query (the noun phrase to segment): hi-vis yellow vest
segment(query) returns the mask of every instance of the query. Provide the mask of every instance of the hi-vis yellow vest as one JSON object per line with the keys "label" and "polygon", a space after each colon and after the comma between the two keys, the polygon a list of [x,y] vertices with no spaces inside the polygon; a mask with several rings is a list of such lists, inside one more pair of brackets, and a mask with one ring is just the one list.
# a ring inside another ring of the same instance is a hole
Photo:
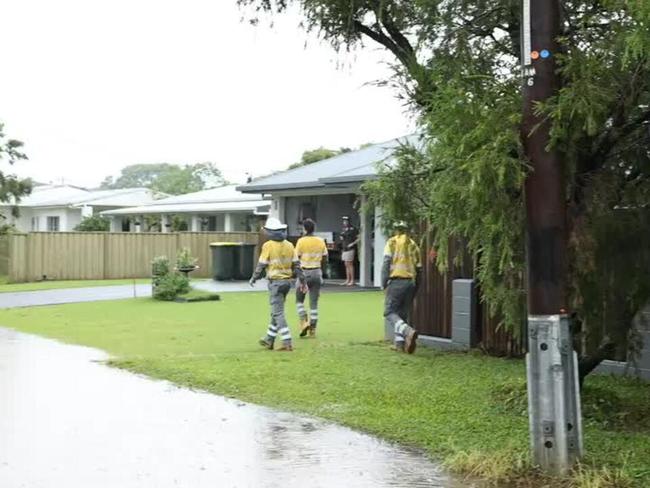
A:
{"label": "hi-vis yellow vest", "polygon": [[322,258],[328,256],[328,251],[324,240],[318,237],[312,236],[306,236],[299,239],[296,245],[296,254],[303,269],[317,269],[321,267]]}
{"label": "hi-vis yellow vest", "polygon": [[384,256],[389,256],[391,259],[389,278],[397,278],[414,279],[416,275],[417,270],[421,265],[420,250],[416,243],[409,237],[405,234],[399,234],[389,239],[385,247]]}
{"label": "hi-vis yellow vest", "polygon": [[297,262],[294,247],[289,241],[285,240],[280,242],[270,240],[263,244],[258,263],[267,265],[266,272],[268,280],[288,279],[292,278],[292,265],[294,261]]}

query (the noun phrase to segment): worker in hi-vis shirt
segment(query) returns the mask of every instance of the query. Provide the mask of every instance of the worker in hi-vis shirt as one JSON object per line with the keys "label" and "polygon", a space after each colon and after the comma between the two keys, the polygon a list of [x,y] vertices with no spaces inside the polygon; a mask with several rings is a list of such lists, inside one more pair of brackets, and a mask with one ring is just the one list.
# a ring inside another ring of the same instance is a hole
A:
{"label": "worker in hi-vis shirt", "polygon": [[[315,222],[310,219],[305,219],[302,224],[306,234],[298,240],[296,246],[296,254],[305,277],[305,285],[296,285],[296,305],[300,322],[300,337],[315,337],[318,318],[318,304],[321,286],[323,282],[323,266],[326,262],[328,257],[328,250],[323,239],[313,235],[315,228]],[[310,309],[308,314],[304,304],[307,293],[309,294]]]}
{"label": "worker in hi-vis shirt", "polygon": [[385,247],[382,271],[382,286],[385,290],[385,305],[384,316],[394,329],[394,342],[396,350],[411,354],[415,351],[418,332],[407,323],[408,311],[414,298],[419,282],[421,267],[420,251],[418,246],[408,234],[406,222],[398,222],[394,225],[395,235],[389,239]]}
{"label": "worker in hi-vis shirt", "polygon": [[282,341],[282,346],[277,350],[282,351],[293,351],[290,330],[285,317],[285,303],[286,297],[291,287],[292,278],[298,277],[298,286],[302,286],[304,282],[304,277],[295,253],[294,247],[286,238],[286,224],[282,224],[277,218],[268,218],[264,228],[270,240],[264,243],[259,257],[259,261],[255,271],[249,282],[252,287],[259,278],[265,273],[269,283],[268,287],[269,291],[271,314],[271,322],[268,328],[266,336],[259,341],[260,345],[268,349],[273,350],[276,337],[280,334]]}

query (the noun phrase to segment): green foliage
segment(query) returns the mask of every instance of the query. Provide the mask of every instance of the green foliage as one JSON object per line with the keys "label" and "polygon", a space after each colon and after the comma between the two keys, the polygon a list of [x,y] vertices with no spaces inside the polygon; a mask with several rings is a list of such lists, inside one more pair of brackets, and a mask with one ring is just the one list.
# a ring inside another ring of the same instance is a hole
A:
{"label": "green foliage", "polygon": [[[596,427],[605,431],[620,432],[630,431],[650,433],[650,406],[647,401],[650,393],[650,388],[647,383],[635,380],[624,380],[618,389],[606,388],[597,384],[586,384],[581,393],[582,411],[586,428]],[[492,409],[500,414],[512,414],[524,418],[528,417],[527,390],[526,381],[522,378],[497,385],[492,392]]]}
{"label": "green foliage", "polygon": [[227,183],[221,172],[214,163],[206,162],[182,166],[167,163],[151,164],[137,164],[128,166],[122,169],[120,176],[116,180],[111,176],[106,177],[102,183],[100,188],[109,189],[143,187],[149,188],[164,193],[175,195],[195,192],[209,188],[217,187]]}
{"label": "green foliage", "polygon": [[170,262],[168,256],[156,256],[152,261],[152,276],[157,277],[164,276],[168,275],[171,271]]}
{"label": "green foliage", "polygon": [[[7,235],[15,233],[17,233],[17,228],[12,224],[0,224],[0,235]],[[3,215],[0,215],[0,219],[4,217]]]}
{"label": "green foliage", "polygon": [[93,215],[85,218],[74,229],[75,231],[90,232],[106,232],[110,230],[110,220],[107,218],[100,215]]}
{"label": "green foliage", "polygon": [[[180,295],[187,294],[190,290],[190,281],[185,275],[172,270],[169,258],[165,256],[158,256],[152,260],[153,297],[158,300],[167,301],[172,301]],[[197,259],[192,257],[188,248],[183,248],[178,252],[175,265],[177,270],[192,268],[196,265]]]}
{"label": "green foliage", "polygon": [[337,150],[329,149],[325,148],[321,146],[321,147],[311,150],[304,151],[301,157],[300,162],[290,165],[288,169],[292,169],[310,164],[326,159],[336,156],[343,153],[352,151],[348,148],[341,148]]}
{"label": "green foliage", "polygon": [[182,269],[193,268],[197,266],[198,259],[191,255],[191,251],[188,247],[183,247],[177,254],[176,261],[176,265],[177,269]]}
{"label": "green foliage", "polygon": [[180,295],[184,294],[190,291],[189,279],[183,275],[176,273],[168,273],[168,274],[156,279],[156,285],[154,288],[153,297],[158,300],[165,301],[172,301]]}
{"label": "green foliage", "polygon": [[[292,4],[302,8],[306,29],[316,31],[337,50],[361,47],[364,40],[380,44],[396,57],[394,77],[381,82],[400,88],[400,95],[417,110],[423,141],[417,148],[401,150],[398,165],[381,167],[381,179],[366,186],[373,202],[384,204],[389,219],[408,219],[412,224],[425,220],[433,231],[439,267],[447,266],[446,244],[450,238],[464,239],[476,263],[480,288],[493,313],[499,313],[507,329],[518,332],[524,318],[524,213],[523,185],[529,169],[521,147],[520,118],[522,107],[519,64],[521,4],[519,0],[406,1],[400,0],[239,0],[239,4],[253,8],[253,17],[260,18],[259,12],[282,12]],[[622,0],[569,0],[562,2],[562,31],[559,52],[554,53],[563,85],[558,95],[535,109],[552,122],[552,145],[563,154],[567,187],[570,250],[569,289],[571,306],[582,326],[584,353],[592,352],[604,336],[624,344],[634,316],[650,298],[647,275],[650,264],[648,212],[650,200],[650,2]]]}
{"label": "green foliage", "polygon": [[171,231],[175,232],[189,231],[189,226],[188,221],[186,217],[182,215],[173,215],[171,221]]}
{"label": "green foliage", "polygon": [[[23,179],[19,178],[15,175],[0,171],[0,203],[10,203],[13,205],[11,211],[12,215],[17,217],[19,214],[18,207],[13,204],[20,202],[21,197],[29,195],[32,189],[32,183],[30,179]],[[23,159],[27,159],[25,155],[22,151],[23,143],[17,140],[6,138],[4,131],[4,124],[0,122],[0,162],[5,161],[12,165],[18,161]],[[3,224],[5,232],[10,231],[10,225]],[[0,223],[6,217],[0,213]]]}

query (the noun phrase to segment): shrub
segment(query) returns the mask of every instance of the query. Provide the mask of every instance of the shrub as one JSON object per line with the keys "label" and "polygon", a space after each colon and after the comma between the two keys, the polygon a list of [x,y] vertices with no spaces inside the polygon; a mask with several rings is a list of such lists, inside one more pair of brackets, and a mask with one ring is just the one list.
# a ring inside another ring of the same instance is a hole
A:
{"label": "shrub", "polygon": [[168,275],[170,272],[170,264],[169,259],[165,256],[158,256],[153,259],[151,265],[152,263],[152,275],[155,277],[160,277]]}
{"label": "shrub", "polygon": [[158,278],[153,295],[156,300],[173,301],[179,295],[187,293],[190,291],[189,279],[181,274],[174,273],[170,273]]}
{"label": "shrub", "polygon": [[98,215],[92,215],[94,216],[85,217],[74,229],[75,231],[90,232],[106,232],[110,230],[110,221],[108,218]]}
{"label": "shrub", "polygon": [[196,266],[198,260],[191,255],[191,251],[188,247],[184,247],[178,252],[176,261],[176,265],[177,269],[183,269],[192,268]]}

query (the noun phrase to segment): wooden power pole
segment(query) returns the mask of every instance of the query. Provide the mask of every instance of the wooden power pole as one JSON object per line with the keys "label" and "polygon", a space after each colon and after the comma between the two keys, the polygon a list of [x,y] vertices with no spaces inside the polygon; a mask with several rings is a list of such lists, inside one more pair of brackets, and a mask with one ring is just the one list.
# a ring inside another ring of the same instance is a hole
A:
{"label": "wooden power pole", "polygon": [[535,105],[557,94],[560,83],[555,62],[558,51],[557,38],[560,32],[560,11],[559,0],[523,0],[522,37],[522,66],[524,105],[522,139],[527,158],[532,166],[532,171],[526,182],[528,312],[528,339],[529,351],[527,356],[528,397],[531,445],[534,461],[547,473],[564,474],[582,454],[581,418],[576,355],[573,349],[567,309],[566,286],[566,205],[564,173],[561,154],[554,148],[548,149],[551,121],[535,114]]}

